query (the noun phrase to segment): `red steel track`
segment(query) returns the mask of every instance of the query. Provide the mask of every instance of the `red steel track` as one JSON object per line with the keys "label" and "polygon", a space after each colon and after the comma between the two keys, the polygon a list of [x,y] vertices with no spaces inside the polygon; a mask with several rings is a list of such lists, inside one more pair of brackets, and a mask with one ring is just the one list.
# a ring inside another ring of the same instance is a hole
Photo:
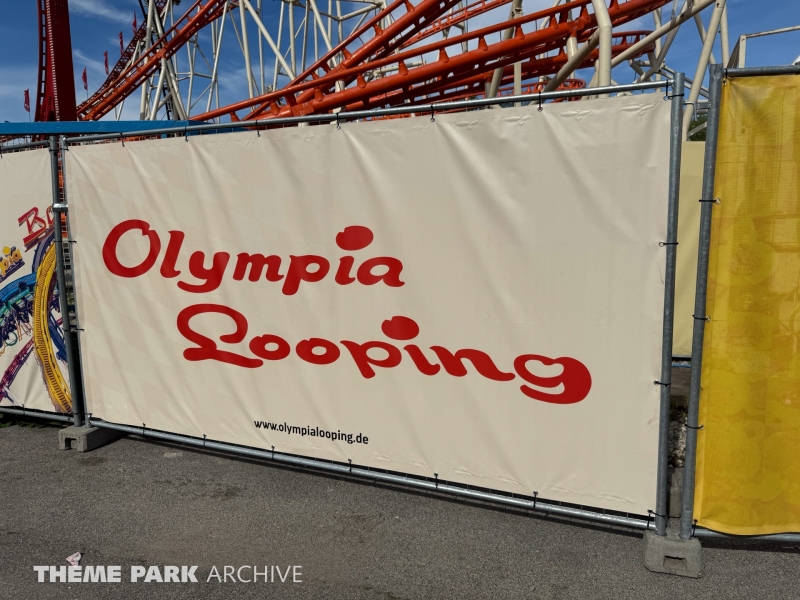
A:
{"label": "red steel track", "polygon": [[[588,39],[598,27],[595,15],[589,11],[591,0],[574,0],[562,5],[426,44],[421,43],[431,36],[480,14],[507,4],[511,0],[480,0],[448,14],[460,0],[422,0],[415,5],[408,0],[395,0],[283,88],[275,91],[192,117],[196,120],[207,120],[228,115],[237,120],[236,112],[246,110],[245,119],[258,119],[407,104],[427,104],[482,94],[495,69],[502,69],[501,85],[513,82],[513,65],[521,62],[523,79],[554,74],[567,62],[566,43],[571,36],[580,42]],[[141,56],[130,63],[137,41],[145,34],[143,25],[101,88],[77,109],[80,120],[96,120],[109,112],[159,69],[163,60],[171,57],[202,29],[222,16],[225,0],[196,0],[175,24]],[[608,10],[613,26],[618,27],[667,4],[671,0],[611,0]],[[611,54],[619,54],[641,39],[647,32],[614,33]],[[598,55],[596,50],[579,66],[584,67],[594,64]],[[514,33],[506,40],[502,33],[512,27]],[[374,34],[363,43],[360,39],[369,33]],[[642,48],[641,54],[653,48]]]}

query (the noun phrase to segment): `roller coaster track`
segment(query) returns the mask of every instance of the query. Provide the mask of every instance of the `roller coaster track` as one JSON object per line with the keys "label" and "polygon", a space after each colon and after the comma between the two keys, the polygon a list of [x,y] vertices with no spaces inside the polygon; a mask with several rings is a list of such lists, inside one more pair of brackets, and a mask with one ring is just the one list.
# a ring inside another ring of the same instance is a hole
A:
{"label": "roller coaster track", "polygon": [[70,412],[72,408],[71,398],[68,385],[59,369],[50,334],[50,300],[55,286],[56,254],[56,245],[52,244],[45,253],[37,270],[36,285],[34,292],[33,323],[32,329],[35,353],[42,370],[44,381],[50,397],[57,409],[66,413]]}
{"label": "roller coaster track", "polygon": [[[387,105],[384,99],[429,103],[431,94],[447,95],[464,86],[466,80],[489,79],[494,71],[521,62],[524,73],[553,74],[567,61],[566,44],[570,36],[580,40],[588,39],[597,29],[596,16],[588,10],[591,0],[579,0],[427,44],[408,47],[414,37],[424,39],[443,15],[457,4],[456,0],[423,0],[415,6],[406,0],[398,0],[372,18],[284,88],[199,115],[194,119],[205,120],[247,109],[251,111],[243,119],[295,116],[345,109],[351,110]],[[666,4],[670,0],[613,0],[607,8],[613,27],[621,26]],[[488,43],[489,36],[495,37],[510,28],[515,32],[510,38]],[[619,53],[630,47],[624,35],[613,51]],[[360,37],[372,30],[375,36],[361,44]],[[347,46],[362,44],[351,52]],[[382,29],[389,16],[394,20]],[[547,27],[537,28],[540,22],[547,22]],[[553,51],[559,52],[558,56],[546,56]],[[593,64],[591,58],[581,67]]]}
{"label": "roller coaster track", "polygon": [[[459,0],[422,0],[415,5],[408,0],[395,0],[366,21],[345,39],[283,88],[193,117],[197,120],[207,120],[229,115],[237,121],[236,111],[249,110],[243,119],[281,117],[392,105],[398,102],[424,103],[471,94],[497,70],[522,62],[524,77],[553,74],[566,62],[567,39],[586,40],[597,30],[597,18],[589,10],[592,0],[576,0],[483,28],[426,44],[421,43],[431,36],[508,3],[511,0],[481,0],[456,10]],[[140,55],[133,58],[145,35],[143,24],[101,88],[78,107],[78,119],[95,121],[108,113],[162,67],[162,61],[170,58],[202,30],[224,14],[225,0],[196,0],[181,18]],[[632,21],[667,4],[670,0],[612,0],[607,8],[614,28]],[[612,52],[615,56],[631,47],[626,38],[616,34],[619,43],[613,44]],[[515,33],[508,39],[487,42],[511,27]],[[591,66],[598,56],[596,52],[579,67]],[[239,1],[230,0],[228,9],[238,7]],[[155,6],[163,8],[163,0],[158,0]]]}
{"label": "roller coaster track", "polygon": [[[112,110],[162,66],[162,61],[170,58],[194,37],[203,28],[222,16],[226,0],[196,0],[193,4],[175,24],[164,32],[160,38],[129,64],[121,65],[122,57],[114,68],[116,78],[109,77],[100,89],[87,100],[78,106],[78,120],[97,120]],[[238,2],[232,1],[229,5],[238,6]],[[140,29],[137,34],[145,35]]]}

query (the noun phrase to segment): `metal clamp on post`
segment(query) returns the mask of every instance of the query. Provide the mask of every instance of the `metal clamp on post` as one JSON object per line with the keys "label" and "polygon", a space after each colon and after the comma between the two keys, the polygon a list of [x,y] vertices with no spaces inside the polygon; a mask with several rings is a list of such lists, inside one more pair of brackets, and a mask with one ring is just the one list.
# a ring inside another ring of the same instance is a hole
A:
{"label": "metal clamp on post", "polygon": [[68,212],[68,205],[64,203],[54,203],[53,205],[52,203],[52,208],[53,212],[60,213],[64,213]]}

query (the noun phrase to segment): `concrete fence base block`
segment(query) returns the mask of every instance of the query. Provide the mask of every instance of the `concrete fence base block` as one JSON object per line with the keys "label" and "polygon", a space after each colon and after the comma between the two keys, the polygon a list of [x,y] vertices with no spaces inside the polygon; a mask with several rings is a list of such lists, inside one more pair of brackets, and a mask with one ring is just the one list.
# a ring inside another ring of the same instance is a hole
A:
{"label": "concrete fence base block", "polygon": [[122,437],[122,433],[111,429],[92,427],[80,427],[70,426],[59,431],[58,435],[59,449],[64,450],[76,449],[79,452],[88,452]]}
{"label": "concrete fence base block", "polygon": [[663,537],[651,531],[646,531],[643,539],[644,547],[644,562],[647,569],[653,572],[664,573],[688,577],[699,578],[702,574],[702,548],[700,542],[695,538],[688,540],[681,539],[677,534],[671,533]]}

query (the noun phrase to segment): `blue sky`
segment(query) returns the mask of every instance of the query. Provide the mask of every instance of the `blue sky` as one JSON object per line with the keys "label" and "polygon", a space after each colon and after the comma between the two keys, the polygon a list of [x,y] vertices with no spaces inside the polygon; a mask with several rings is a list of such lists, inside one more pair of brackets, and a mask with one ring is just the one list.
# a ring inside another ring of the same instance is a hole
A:
{"label": "blue sky", "polygon": [[[140,24],[142,19],[138,0],[69,0],[76,85],[79,101],[86,97],[80,79],[83,68],[87,68],[90,92],[95,90],[105,78],[103,67],[103,52],[108,51],[111,65],[119,56],[118,32],[122,32],[126,44],[132,38],[131,23],[135,11]],[[23,108],[23,91],[28,87],[34,103],[37,62],[36,1],[7,2],[0,25],[0,121],[28,121],[28,115]],[[731,49],[740,34],[779,28],[800,24],[800,0],[729,0],[729,16]],[[790,64],[800,53],[800,31],[787,34],[750,40],[748,44],[747,66]],[[693,76],[701,43],[694,23],[684,24],[673,46],[668,59],[669,66]],[[221,64],[222,103],[246,98],[247,88],[241,58],[229,58]],[[275,0],[264,0],[266,24],[275,36],[279,3]],[[138,118],[138,94],[126,104],[123,118]],[[628,82],[632,77],[632,71],[626,66],[617,68],[614,77]],[[544,4],[550,5],[550,0],[525,0],[526,13]],[[636,23],[636,28],[652,29],[652,18]],[[227,49],[238,42],[231,34],[225,40]],[[257,38],[253,27],[250,31],[251,43]],[[708,8],[703,15],[707,24],[710,13]],[[720,52],[718,45],[714,52],[719,60]],[[184,0],[181,9],[192,1]],[[178,56],[185,61],[185,52]],[[267,79],[271,81],[271,66]]]}

